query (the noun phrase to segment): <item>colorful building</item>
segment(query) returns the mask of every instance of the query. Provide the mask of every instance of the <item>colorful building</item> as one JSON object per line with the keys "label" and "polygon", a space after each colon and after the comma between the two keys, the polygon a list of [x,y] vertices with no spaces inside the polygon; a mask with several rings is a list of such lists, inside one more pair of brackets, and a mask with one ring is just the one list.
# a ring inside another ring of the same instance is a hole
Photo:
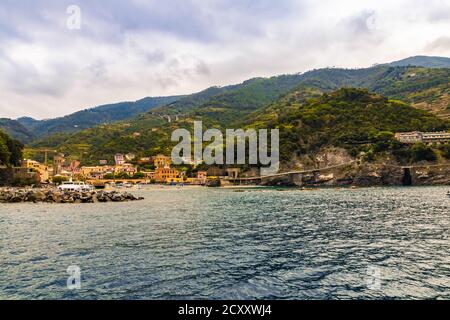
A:
{"label": "colorful building", "polygon": [[50,177],[49,167],[46,165],[39,162],[32,160],[26,159],[22,161],[22,167],[27,168],[33,169],[39,174],[39,178],[41,183],[44,183],[49,181]]}
{"label": "colorful building", "polygon": [[154,157],[154,164],[156,168],[170,168],[171,162],[171,158],[163,155],[161,154],[160,154]]}

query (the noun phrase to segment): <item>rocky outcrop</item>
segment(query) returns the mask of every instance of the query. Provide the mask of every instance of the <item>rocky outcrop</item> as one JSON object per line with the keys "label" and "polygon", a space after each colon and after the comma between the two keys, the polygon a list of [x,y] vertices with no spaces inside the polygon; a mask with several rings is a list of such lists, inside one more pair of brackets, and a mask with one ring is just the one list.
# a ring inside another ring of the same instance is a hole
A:
{"label": "rocky outcrop", "polygon": [[403,166],[375,163],[372,164],[368,163],[361,164],[355,163],[351,165],[327,170],[320,170],[299,174],[295,173],[287,175],[265,178],[261,182],[262,185],[271,186],[302,186],[329,187],[352,186],[368,187],[373,186],[399,186],[406,185],[421,186],[450,185],[450,165],[425,165]]}
{"label": "rocky outcrop", "polygon": [[79,192],[75,191],[61,191],[54,189],[0,189],[0,203],[19,203],[24,202],[41,203],[39,202],[48,203],[86,203],[109,202],[120,202],[142,200],[144,199],[141,197],[136,197],[130,193],[113,191],[108,192],[104,191]]}

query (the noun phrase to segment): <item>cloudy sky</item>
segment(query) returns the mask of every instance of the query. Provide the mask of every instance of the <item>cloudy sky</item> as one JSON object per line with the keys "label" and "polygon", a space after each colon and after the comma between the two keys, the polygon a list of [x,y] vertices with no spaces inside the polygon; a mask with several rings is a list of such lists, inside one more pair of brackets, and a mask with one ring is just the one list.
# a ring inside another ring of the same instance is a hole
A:
{"label": "cloudy sky", "polygon": [[331,66],[348,67],[364,67],[420,54],[450,56],[450,0],[378,0],[374,1],[262,0],[84,0],[0,0],[0,117],[32,116],[39,119],[59,116],[104,103],[135,100],[145,97],[192,93],[210,86],[238,83],[252,77],[302,72],[315,68]]}

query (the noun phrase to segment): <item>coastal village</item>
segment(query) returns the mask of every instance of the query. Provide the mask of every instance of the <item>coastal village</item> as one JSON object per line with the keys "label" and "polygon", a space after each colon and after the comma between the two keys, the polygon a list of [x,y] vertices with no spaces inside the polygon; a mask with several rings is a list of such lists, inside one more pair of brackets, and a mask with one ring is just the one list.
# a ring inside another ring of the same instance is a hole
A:
{"label": "coastal village", "polygon": [[[80,161],[67,161],[63,154],[58,153],[54,156],[52,165],[29,159],[23,159],[21,167],[9,168],[11,179],[32,180],[38,183],[44,184],[57,181],[85,181],[93,184],[129,182],[136,183],[182,184],[203,185],[207,182],[208,176],[207,171],[196,171],[195,177],[188,177],[185,171],[181,171],[171,166],[171,158],[161,154],[156,156],[137,159],[134,154],[116,154],[114,157],[114,163],[109,164],[107,160],[100,160],[98,166],[80,166]],[[148,165],[153,166],[155,170],[147,171],[141,168]]]}
{"label": "coastal village", "polygon": [[[151,157],[137,158],[135,154],[115,154],[113,164],[105,160],[100,160],[97,166],[82,166],[80,161],[66,159],[64,154],[56,152],[51,165],[47,163],[48,156],[46,152],[44,163],[29,159],[24,159],[19,167],[6,168],[0,166],[0,173],[4,180],[15,181],[26,181],[30,184],[39,184],[60,183],[66,181],[83,181],[96,186],[105,186],[105,184],[120,184],[124,183],[133,184],[159,184],[204,185],[219,178],[227,178],[236,179],[241,176],[240,168],[233,168],[221,169],[217,167],[211,167],[206,170],[195,170],[199,163],[189,163],[194,169],[188,173],[172,166],[171,158],[162,154]],[[428,145],[437,145],[450,142],[450,133],[446,132],[403,132],[395,134],[395,139],[404,144],[422,143]],[[145,168],[152,168],[151,171]]]}

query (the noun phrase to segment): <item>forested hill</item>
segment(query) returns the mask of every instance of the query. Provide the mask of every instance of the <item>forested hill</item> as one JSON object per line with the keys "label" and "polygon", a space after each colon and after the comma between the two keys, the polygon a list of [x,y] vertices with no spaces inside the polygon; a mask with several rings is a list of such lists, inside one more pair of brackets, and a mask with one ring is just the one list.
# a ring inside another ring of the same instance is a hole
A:
{"label": "forested hill", "polygon": [[369,92],[365,89],[344,88],[305,100],[302,90],[296,90],[265,109],[252,114],[242,125],[247,127],[260,128],[280,128],[280,149],[283,160],[288,161],[294,157],[307,154],[313,154],[326,147],[338,147],[346,149],[353,157],[364,153],[367,158],[371,159],[382,153],[389,153],[397,157],[399,162],[406,163],[421,159],[414,159],[414,151],[410,147],[399,144],[394,138],[394,132],[415,131],[437,131],[450,129],[450,122],[439,118],[426,111],[416,109],[405,103],[396,100],[392,100],[378,94]]}
{"label": "forested hill", "polygon": [[444,57],[421,56],[414,56],[408,58],[393,62],[392,62],[388,65],[393,66],[418,66],[430,68],[450,68],[450,58]]}
{"label": "forested hill", "polygon": [[[212,87],[200,92],[185,96],[147,98],[133,102],[125,102],[107,105],[81,111],[61,118],[39,121],[29,118],[21,118],[17,120],[37,139],[50,136],[55,133],[73,133],[102,124],[110,124],[122,120],[130,121],[139,114],[149,111],[160,116],[175,115],[203,117],[214,121],[221,125],[238,121],[255,111],[268,105],[294,89],[302,86],[308,90],[314,90],[318,93],[329,92],[344,87],[366,88],[375,92],[410,103],[417,108],[427,110],[444,118],[450,118],[450,95],[449,91],[450,73],[450,68],[427,68],[422,66],[447,66],[448,58],[432,57],[412,57],[396,62],[363,69],[346,69],[332,68],[318,69],[303,73],[277,76],[269,78],[254,78],[239,84],[221,87]],[[27,143],[29,138],[12,131],[8,131],[15,137]]]}
{"label": "forested hill", "polygon": [[22,159],[23,144],[18,141],[13,139],[5,133],[0,129],[0,166],[19,166]]}
{"label": "forested hill", "polygon": [[[450,123],[426,111],[416,109],[401,101],[393,100],[367,90],[347,88],[323,94],[313,90],[307,91],[301,86],[265,108],[255,111],[240,122],[236,122],[236,128],[280,128],[280,136],[281,152],[284,162],[299,154],[312,154],[326,147],[333,146],[347,149],[350,154],[355,156],[363,152],[369,157],[385,152],[397,155],[400,161],[407,162],[414,161],[414,155],[411,150],[400,145],[393,139],[394,132],[416,130],[428,131],[450,129]],[[170,122],[150,114],[142,115],[133,121],[92,128],[72,135],[55,135],[35,146],[54,146],[70,157],[83,158],[83,164],[96,164],[101,159],[113,160],[114,154],[131,152],[141,156],[149,156],[161,153],[169,154],[174,144],[170,141],[171,133],[178,128],[192,129],[193,120],[203,120],[205,127],[217,126],[217,121],[207,117],[198,117],[194,115]],[[137,132],[141,133],[139,137],[133,135]]]}
{"label": "forested hill", "polygon": [[27,126],[23,125],[18,121],[4,118],[0,118],[0,130],[4,130],[3,131],[16,139],[17,139],[24,143],[28,143],[32,141],[35,137],[34,136],[27,128]]}
{"label": "forested hill", "polygon": [[[38,137],[47,136],[56,133],[71,132],[75,132],[101,124],[111,123],[132,118],[153,108],[172,103],[182,98],[184,96],[172,96],[168,97],[149,97],[133,102],[126,102],[104,105],[80,111],[63,117],[40,121],[25,117],[16,120],[26,127],[33,136]],[[17,135],[16,137],[20,139]]]}

